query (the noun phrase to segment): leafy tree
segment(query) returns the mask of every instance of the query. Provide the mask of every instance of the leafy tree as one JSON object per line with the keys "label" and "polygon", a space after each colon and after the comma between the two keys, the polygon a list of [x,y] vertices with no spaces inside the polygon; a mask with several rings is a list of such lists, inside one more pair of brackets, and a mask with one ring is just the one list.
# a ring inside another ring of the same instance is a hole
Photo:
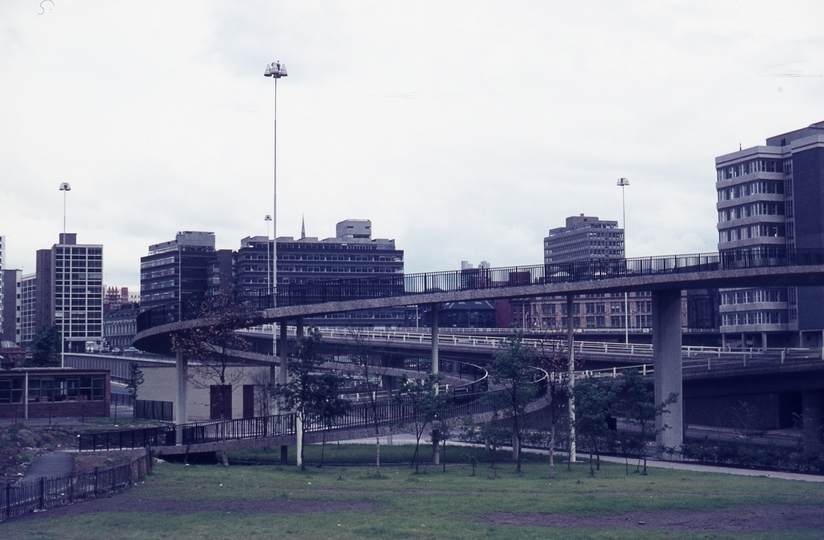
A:
{"label": "leafy tree", "polygon": [[505,340],[501,349],[495,352],[492,362],[489,367],[489,376],[493,385],[500,385],[501,389],[489,394],[496,407],[502,412],[502,421],[509,423],[513,446],[513,456],[516,460],[516,472],[520,475],[522,462],[521,448],[527,427],[527,406],[536,396],[537,388],[533,381],[535,357],[535,349],[523,343],[523,333],[519,333]]}
{"label": "leafy tree", "polygon": [[594,455],[597,469],[600,470],[600,455],[608,446],[612,438],[612,433],[609,428],[607,420],[610,415],[611,406],[615,398],[612,388],[600,384],[598,380],[590,376],[576,381],[572,391],[575,403],[575,419],[576,437],[589,452],[591,476],[594,476],[593,459]]}
{"label": "leafy tree", "polygon": [[137,362],[131,362],[129,366],[129,377],[126,384],[129,394],[133,400],[137,400],[138,390],[139,386],[144,383],[144,375]]}
{"label": "leafy tree", "polygon": [[364,387],[367,401],[367,413],[366,423],[373,428],[375,438],[376,460],[375,475],[381,477],[380,434],[380,427],[382,418],[385,414],[385,403],[379,399],[378,394],[382,384],[383,377],[388,374],[388,369],[384,366],[381,358],[375,354],[371,346],[357,333],[353,332],[350,336],[352,353],[350,358],[358,373],[358,376]]}
{"label": "leafy tree", "polygon": [[44,325],[38,330],[33,339],[32,344],[32,358],[28,365],[36,367],[59,367],[61,364],[61,335],[57,325]]}
{"label": "leafy tree", "polygon": [[[200,388],[209,388],[213,385],[218,385],[217,402],[220,413],[220,428],[222,441],[225,437],[226,421],[231,419],[225,418],[225,400],[231,400],[231,388],[243,380],[243,369],[229,371],[229,367],[238,366],[233,357],[236,352],[246,350],[249,346],[249,342],[235,331],[252,325],[256,323],[254,312],[245,304],[235,301],[229,291],[204,301],[195,314],[203,323],[197,327],[181,331],[172,335],[172,351],[181,353],[187,358],[194,361],[190,366],[187,376],[194,386]],[[222,464],[228,467],[228,459],[225,448],[222,452]]]}
{"label": "leafy tree", "polygon": [[[474,445],[483,444],[489,452],[493,477],[497,479],[497,450],[502,446],[507,443],[507,440],[511,441],[511,433],[508,428],[502,424],[500,416],[500,411],[494,409],[490,418],[486,421],[479,424],[475,422],[471,415],[464,418],[460,436],[460,440]],[[474,459],[474,450],[473,452],[473,475],[474,477],[476,459]]]}
{"label": "leafy tree", "polygon": [[335,373],[324,373],[316,376],[313,401],[310,405],[310,413],[317,417],[318,421],[324,426],[319,467],[322,467],[325,447],[326,434],[332,427],[335,420],[348,414],[352,405],[350,401],[339,396],[345,380]]}
{"label": "leafy tree", "polygon": [[419,470],[420,458],[419,446],[423,432],[437,420],[439,416],[443,414],[446,402],[446,394],[438,393],[437,388],[444,377],[442,373],[430,374],[424,379],[409,379],[405,374],[399,392],[394,396],[393,400],[402,410],[400,425],[410,424],[413,428],[416,439],[415,449],[410,466],[414,466],[416,474]]}
{"label": "leafy tree", "polygon": [[299,337],[293,351],[293,357],[286,363],[290,381],[285,384],[276,384],[273,389],[273,394],[283,400],[285,408],[294,411],[299,422],[300,429],[297,452],[299,466],[305,471],[304,448],[305,434],[313,423],[321,423],[327,430],[331,428],[334,419],[346,414],[350,407],[350,403],[338,395],[343,383],[342,378],[334,373],[321,373],[320,368],[323,361],[319,354],[319,349],[322,337],[318,328],[311,328],[306,335]]}
{"label": "leafy tree", "polygon": [[557,440],[557,425],[568,417],[568,401],[563,398],[567,395],[568,383],[569,379],[567,361],[562,355],[558,340],[544,340],[536,350],[536,365],[544,370],[549,374],[545,396],[548,405],[545,409],[546,426],[545,433],[547,432],[546,442],[549,449],[549,478],[555,478],[555,458],[554,453]]}
{"label": "leafy tree", "polygon": [[620,379],[613,383],[612,396],[620,396],[613,409],[614,413],[625,418],[630,425],[638,428],[640,432],[637,437],[631,435],[625,439],[638,454],[639,462],[643,459],[643,474],[647,475],[647,466],[646,443],[648,439],[653,439],[660,433],[670,427],[664,424],[661,428],[656,428],[656,419],[662,415],[668,413],[668,406],[677,402],[678,394],[673,392],[661,403],[654,403],[654,391],[651,385],[636,369],[623,371]]}

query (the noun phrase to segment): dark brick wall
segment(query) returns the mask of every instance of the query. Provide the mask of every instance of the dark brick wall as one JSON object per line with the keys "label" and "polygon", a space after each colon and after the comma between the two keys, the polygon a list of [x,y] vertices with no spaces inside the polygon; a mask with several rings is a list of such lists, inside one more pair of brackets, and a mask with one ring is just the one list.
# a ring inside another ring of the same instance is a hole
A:
{"label": "dark brick wall", "polygon": [[[84,401],[77,402],[35,403],[29,403],[28,418],[67,417],[109,417],[109,403],[105,401],[100,402]],[[24,406],[21,404],[13,405],[0,405],[0,418],[23,418],[24,412]]]}

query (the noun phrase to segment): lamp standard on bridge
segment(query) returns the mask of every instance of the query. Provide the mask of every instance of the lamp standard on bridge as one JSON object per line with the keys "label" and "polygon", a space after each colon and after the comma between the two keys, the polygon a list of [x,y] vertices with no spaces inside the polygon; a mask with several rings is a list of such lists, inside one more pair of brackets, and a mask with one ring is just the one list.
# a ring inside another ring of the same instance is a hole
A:
{"label": "lamp standard on bridge", "polygon": [[[630,185],[627,178],[620,178],[617,183],[618,186],[622,188],[622,221],[624,245],[624,258],[626,259],[627,256],[626,251],[626,224],[625,201],[625,187]],[[629,313],[628,304],[628,293],[625,292],[625,344],[628,344]]]}

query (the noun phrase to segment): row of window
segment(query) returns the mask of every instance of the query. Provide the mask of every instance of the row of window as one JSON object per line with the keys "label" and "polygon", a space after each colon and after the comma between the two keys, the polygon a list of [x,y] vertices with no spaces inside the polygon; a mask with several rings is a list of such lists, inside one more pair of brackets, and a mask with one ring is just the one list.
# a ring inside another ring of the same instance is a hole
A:
{"label": "row of window", "polygon": [[102,268],[102,261],[98,260],[88,260],[82,259],[84,260],[61,261],[61,260],[56,261],[55,267],[60,269],[69,268]]}
{"label": "row of window", "polygon": [[751,195],[760,194],[784,194],[784,181],[759,180],[718,190],[717,194],[719,202],[723,201],[732,200]]}
{"label": "row of window", "polygon": [[278,272],[324,273],[403,273],[403,268],[385,267],[370,268],[358,267],[354,267],[350,268],[346,267],[300,267],[278,266]]}
{"label": "row of window", "polygon": [[57,258],[61,258],[62,255],[77,255],[102,256],[102,247],[71,247],[73,248],[65,247],[56,247],[56,252]]}
{"label": "row of window", "polygon": [[787,323],[787,311],[759,311],[757,312],[750,312],[721,314],[722,326],[752,325],[763,324],[783,324]]}
{"label": "row of window", "polygon": [[55,272],[55,281],[68,280],[73,281],[94,280],[102,280],[102,272],[78,272],[74,273]]}
{"label": "row of window", "polygon": [[719,231],[719,242],[722,243],[748,239],[754,238],[785,237],[786,229],[783,223],[777,224],[757,224],[745,227],[738,228]]}
{"label": "row of window", "polygon": [[[37,377],[30,375],[28,383],[28,402],[94,401],[103,401],[105,397],[105,376]],[[25,389],[25,380],[24,376],[0,378],[0,404],[8,404],[23,403],[23,397]]]}
{"label": "row of window", "polygon": [[[573,317],[573,328],[625,328],[625,318],[622,316],[610,316],[608,320],[605,316],[596,316],[577,317]],[[542,328],[557,328],[562,329],[567,327],[568,321],[567,317],[556,318],[552,317],[548,318],[542,318],[540,322]],[[630,323],[634,322],[633,328],[652,328],[652,317],[649,315],[637,315],[633,318],[630,318]],[[607,319],[610,323],[607,327]]]}
{"label": "row of window", "polygon": [[755,216],[764,215],[785,215],[785,207],[784,203],[778,202],[758,202],[753,204],[749,204],[721,210],[718,211],[718,221],[723,222]]}
{"label": "row of window", "polygon": [[755,159],[737,164],[722,168],[717,170],[717,177],[718,181],[730,179],[749,174],[760,172],[768,172],[779,173],[783,172],[782,160],[764,159]]}
{"label": "row of window", "polygon": [[721,297],[721,305],[731,305],[770,302],[787,302],[787,289],[753,289],[755,290],[722,292]]}

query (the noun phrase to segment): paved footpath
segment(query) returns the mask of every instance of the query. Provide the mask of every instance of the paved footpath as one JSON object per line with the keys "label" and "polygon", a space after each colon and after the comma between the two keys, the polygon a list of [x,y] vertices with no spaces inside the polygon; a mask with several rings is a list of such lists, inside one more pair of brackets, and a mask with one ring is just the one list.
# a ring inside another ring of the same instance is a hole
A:
{"label": "paved footpath", "polygon": [[67,451],[54,451],[52,452],[47,452],[37,457],[28,469],[20,482],[25,483],[31,483],[37,481],[42,477],[46,478],[70,474],[73,470],[74,466],[74,453]]}
{"label": "paved footpath", "polygon": [[[653,460],[648,458],[647,463],[647,468],[661,468],[686,471],[761,477],[812,482],[824,482],[824,476],[789,472],[769,471],[705,465],[687,462]],[[392,444],[415,444],[415,437],[410,434],[394,434],[392,438]],[[624,464],[625,458],[609,456],[600,456],[602,461]],[[350,444],[375,444],[375,438],[357,440],[341,441]],[[524,449],[525,452],[547,454],[547,450],[533,449]],[[450,446],[473,446],[466,443],[449,441]],[[381,437],[381,445],[388,445],[388,437]],[[578,458],[579,463],[586,456],[579,453]],[[556,452],[556,455],[566,456],[566,452]],[[420,443],[424,444],[427,438],[423,436]],[[635,464],[638,460],[630,460],[631,465]]]}

